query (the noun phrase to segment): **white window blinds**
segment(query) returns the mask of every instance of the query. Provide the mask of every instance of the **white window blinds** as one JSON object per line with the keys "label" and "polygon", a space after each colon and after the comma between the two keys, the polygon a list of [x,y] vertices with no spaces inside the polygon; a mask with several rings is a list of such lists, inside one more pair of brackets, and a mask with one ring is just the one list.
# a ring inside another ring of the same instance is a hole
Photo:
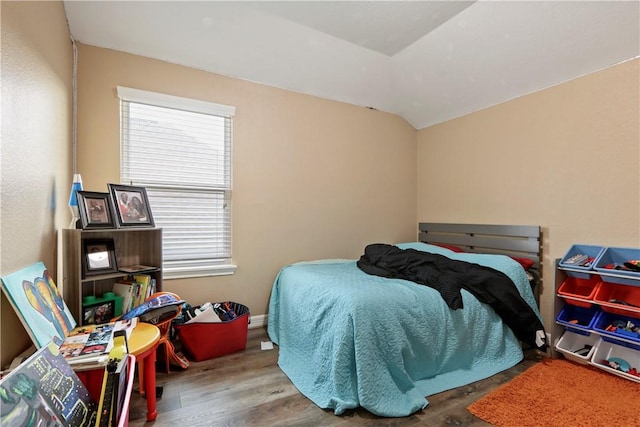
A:
{"label": "white window blinds", "polygon": [[236,267],[231,264],[231,148],[233,107],[133,89],[118,87],[118,95],[121,100],[121,182],[130,185],[145,186],[156,225],[163,228],[163,277],[186,277],[232,273]]}

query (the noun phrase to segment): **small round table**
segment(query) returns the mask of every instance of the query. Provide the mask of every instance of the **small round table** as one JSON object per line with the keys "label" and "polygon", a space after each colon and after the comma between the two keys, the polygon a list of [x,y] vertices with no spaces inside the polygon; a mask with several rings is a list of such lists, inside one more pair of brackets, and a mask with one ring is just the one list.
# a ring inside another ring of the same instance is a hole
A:
{"label": "small round table", "polygon": [[153,421],[157,418],[156,401],[156,352],[160,338],[160,331],[156,326],[148,323],[138,322],[136,326],[131,333],[128,343],[129,354],[135,355],[138,365],[138,372],[140,383],[140,393],[144,395],[146,389],[147,411],[147,421]]}

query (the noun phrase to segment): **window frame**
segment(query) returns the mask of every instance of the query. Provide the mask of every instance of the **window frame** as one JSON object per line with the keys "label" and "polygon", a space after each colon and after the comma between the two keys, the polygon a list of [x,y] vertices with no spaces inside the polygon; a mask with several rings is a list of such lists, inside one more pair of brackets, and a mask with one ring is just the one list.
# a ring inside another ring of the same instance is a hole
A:
{"label": "window frame", "polygon": [[[173,266],[165,267],[166,262],[163,256],[163,279],[191,278],[224,275],[233,275],[238,267],[232,262],[232,250],[233,244],[232,229],[231,196],[233,192],[232,183],[232,121],[235,114],[235,107],[204,101],[119,86],[117,86],[117,94],[120,101],[120,145],[121,149],[119,157],[120,165],[120,181],[124,181],[123,168],[123,108],[123,103],[132,103],[145,104],[160,107],[217,116],[231,120],[229,148],[229,160],[228,164],[229,182],[228,196],[229,222],[229,257],[220,260],[204,259],[175,262]],[[144,185],[144,183],[134,182],[128,182],[127,185]],[[153,187],[160,189],[163,185],[158,185]],[[187,192],[190,187],[183,187]],[[163,248],[164,246],[164,232],[163,234]]]}

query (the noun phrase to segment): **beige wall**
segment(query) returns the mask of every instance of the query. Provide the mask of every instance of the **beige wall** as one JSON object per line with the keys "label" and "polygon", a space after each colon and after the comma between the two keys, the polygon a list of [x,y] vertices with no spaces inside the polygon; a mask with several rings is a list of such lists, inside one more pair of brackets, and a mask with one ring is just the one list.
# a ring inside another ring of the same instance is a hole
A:
{"label": "beige wall", "polygon": [[640,119],[639,60],[633,60],[586,76],[552,88],[531,94],[418,132],[418,220],[437,222],[467,222],[541,225],[544,233],[544,288],[542,298],[542,313],[547,326],[554,323],[552,308],[554,279],[553,260],[561,257],[575,243],[609,246],[640,247]]}
{"label": "beige wall", "polygon": [[236,106],[233,133],[233,260],[239,266],[235,275],[186,280],[165,280],[163,288],[176,293],[194,305],[209,301],[233,300],[249,306],[253,315],[265,314],[273,281],[279,269],[287,263],[318,258],[358,257],[366,244],[375,241],[395,242],[416,239],[416,170],[415,155],[416,131],[404,120],[394,115],[296,93],[106,49],[82,45],[79,50],[78,137],[79,168],[86,190],[106,191],[106,183],[119,181],[119,103],[115,91],[118,85]]}
{"label": "beige wall", "polygon": [[[1,93],[2,105],[0,227],[0,276],[4,276],[41,260],[56,278],[56,230],[69,224],[70,216],[67,204],[71,179],[71,126],[73,53],[62,2],[2,2],[0,6],[1,20]],[[3,293],[0,297],[0,366],[4,366],[32,343]]]}

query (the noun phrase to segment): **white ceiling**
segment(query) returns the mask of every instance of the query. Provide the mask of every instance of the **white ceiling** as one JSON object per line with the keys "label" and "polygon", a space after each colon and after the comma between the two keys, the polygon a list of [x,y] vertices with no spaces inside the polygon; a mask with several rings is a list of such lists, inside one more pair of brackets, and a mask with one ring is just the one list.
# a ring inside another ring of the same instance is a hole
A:
{"label": "white ceiling", "polygon": [[567,81],[640,55],[640,1],[376,1],[63,1],[73,38],[81,43],[123,51],[286,89],[398,114],[419,129]]}

